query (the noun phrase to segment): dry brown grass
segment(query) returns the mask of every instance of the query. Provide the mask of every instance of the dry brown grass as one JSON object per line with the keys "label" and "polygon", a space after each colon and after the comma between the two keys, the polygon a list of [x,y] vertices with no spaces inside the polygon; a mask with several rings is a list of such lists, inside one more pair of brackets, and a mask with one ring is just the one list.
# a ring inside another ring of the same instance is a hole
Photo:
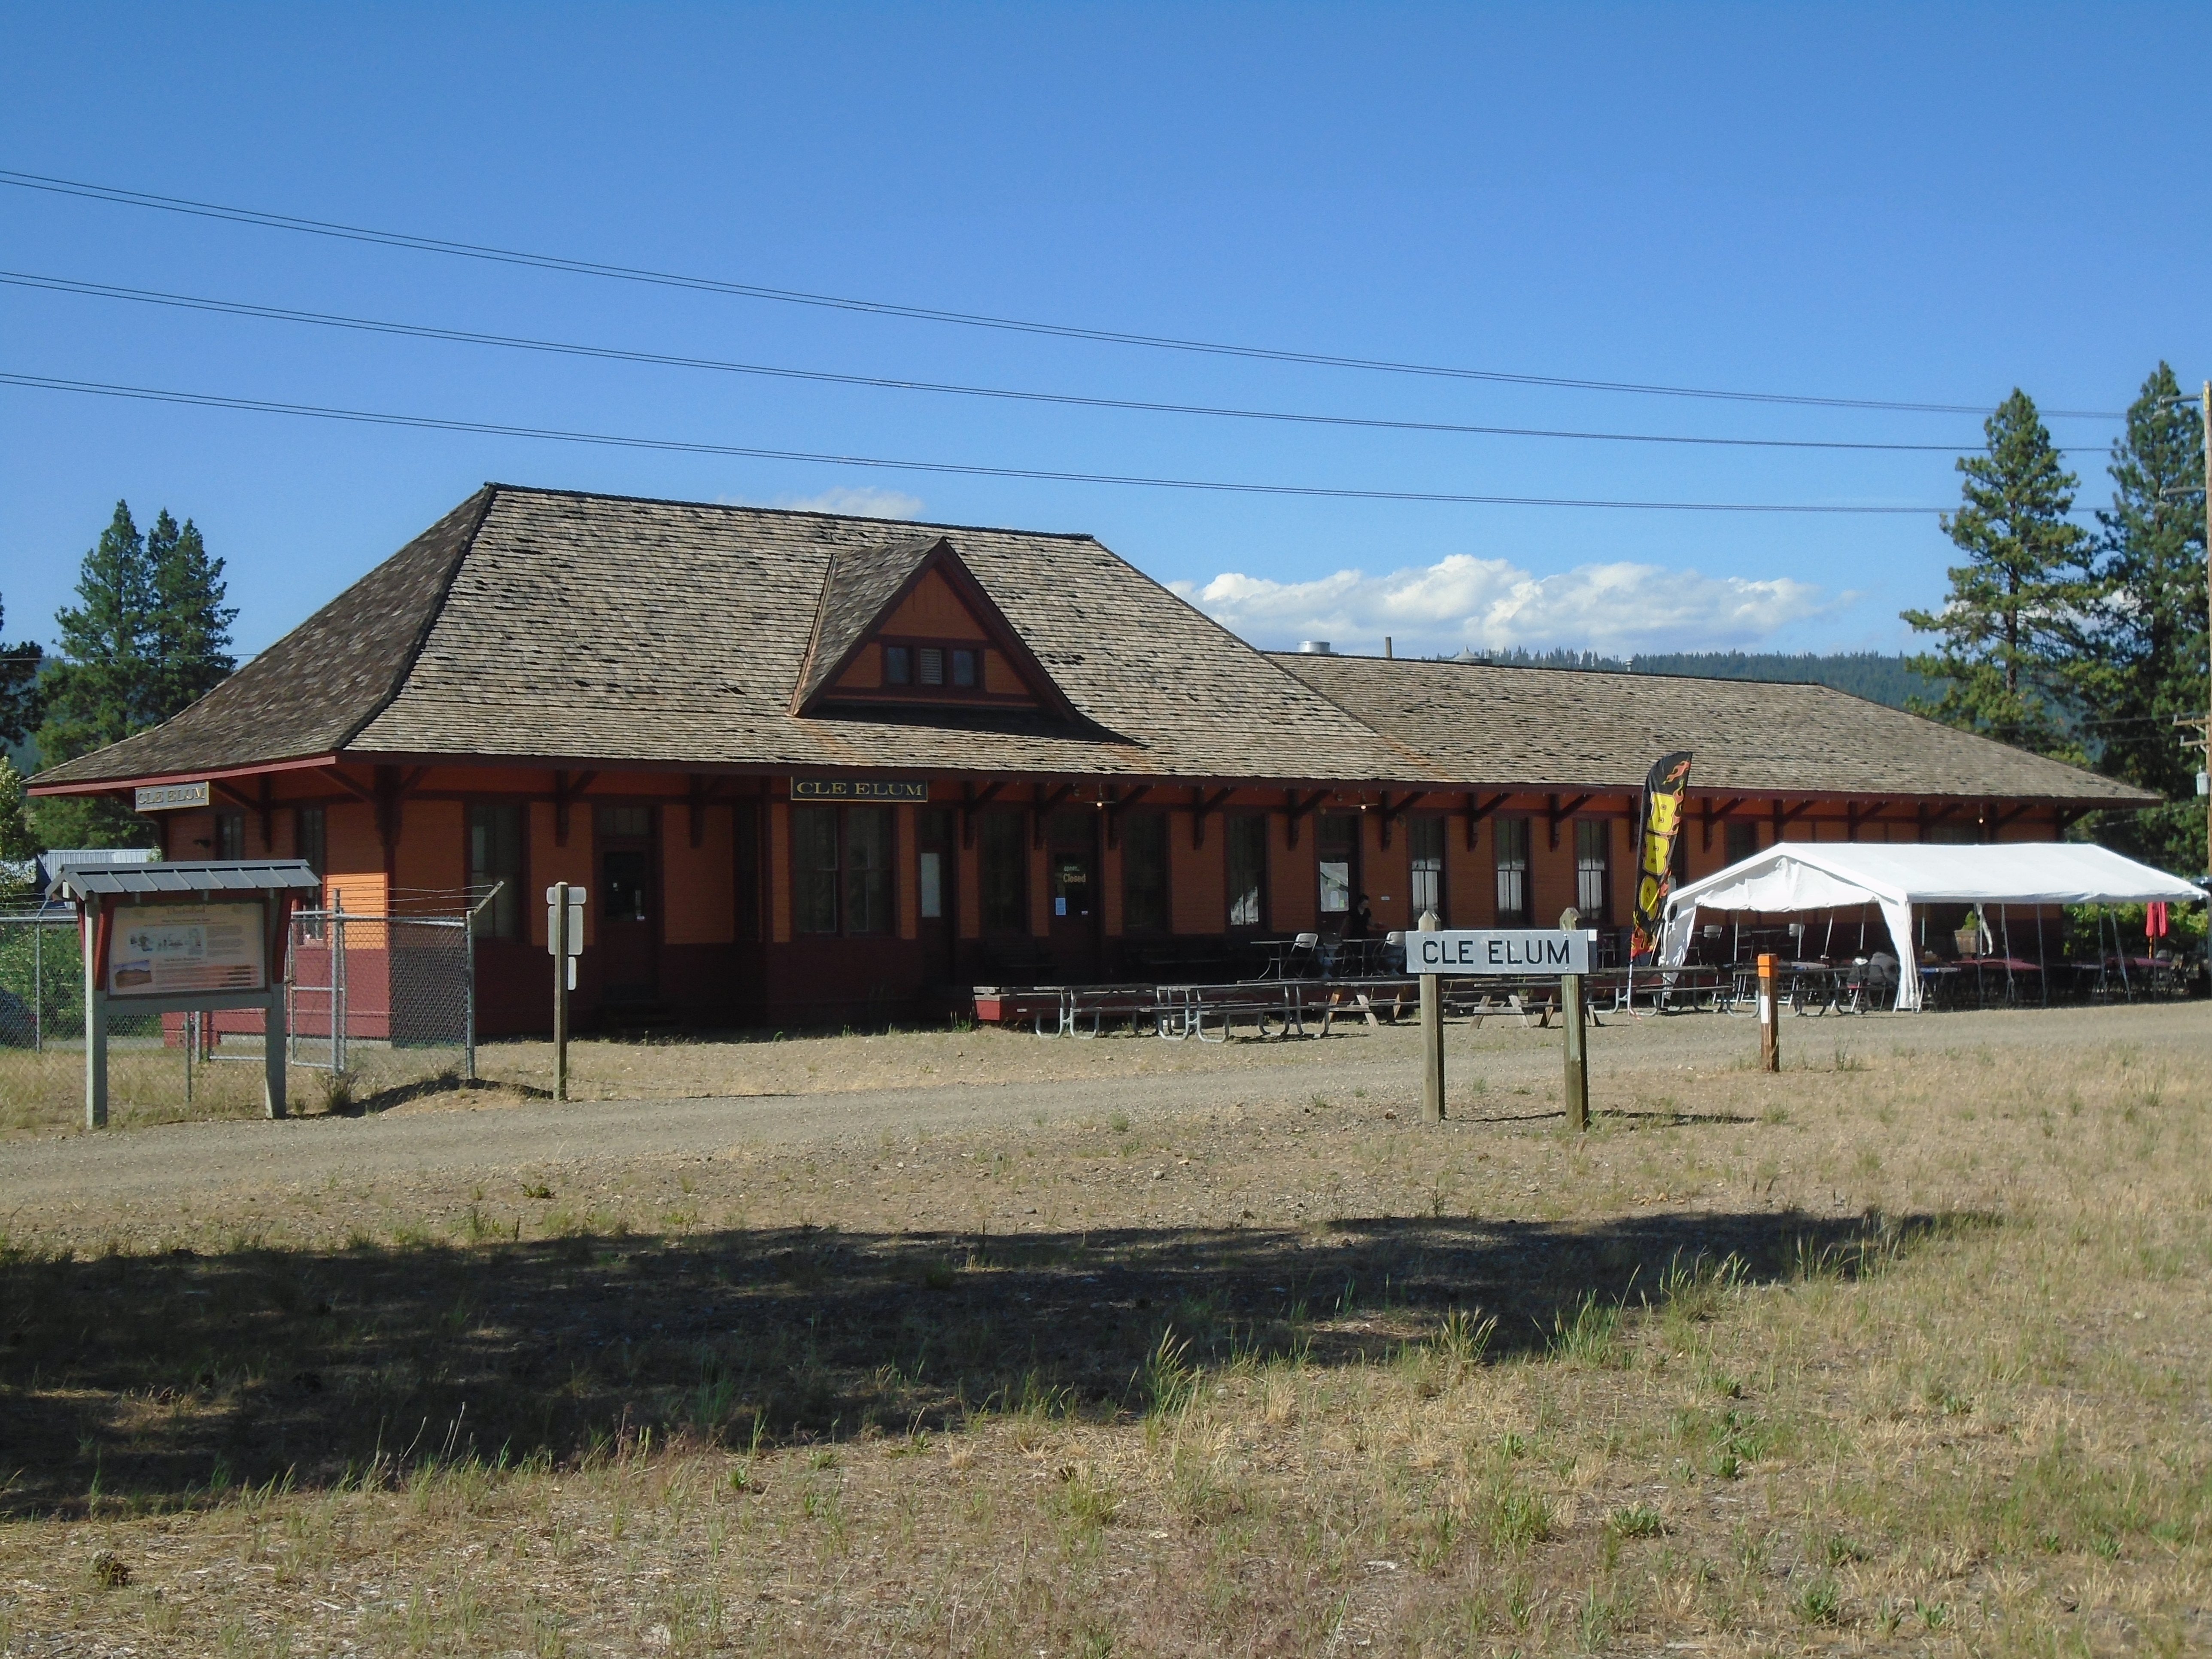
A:
{"label": "dry brown grass", "polygon": [[1595,1131],[1571,1143],[1532,1091],[1428,1133],[1358,1097],[1258,1100],[1209,1109],[652,1159],[556,1161],[95,1212],[59,1205],[14,1216],[0,1281],[0,1429],[10,1517],[0,1525],[0,1651],[1214,1654],[1804,1650],[1876,1646],[1969,1653],[2184,1652],[2212,1644],[2212,1342],[2205,1019],[2195,1006],[2130,1024],[2136,1041],[2049,1046],[2032,1023],[1972,1026],[1956,1049],[1889,1052],[1895,1026],[1791,1024],[1793,1069],[1776,1079],[1739,1067],[1749,1028],[1720,1022],[1696,1083],[1619,1047]]}

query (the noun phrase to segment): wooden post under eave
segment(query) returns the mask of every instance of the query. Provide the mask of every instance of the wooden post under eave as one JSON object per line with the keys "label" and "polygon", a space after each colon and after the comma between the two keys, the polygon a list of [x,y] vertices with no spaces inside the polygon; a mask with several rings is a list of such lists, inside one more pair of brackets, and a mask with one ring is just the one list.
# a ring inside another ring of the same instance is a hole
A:
{"label": "wooden post under eave", "polygon": [[[1424,1123],[1439,1124],[1444,1118],[1443,1036],[1440,976],[1431,972],[1420,975],[1420,1023],[1424,1060],[1422,1116]],[[1441,921],[1434,910],[1425,911],[1416,927],[1421,933],[1433,933],[1441,929]]]}

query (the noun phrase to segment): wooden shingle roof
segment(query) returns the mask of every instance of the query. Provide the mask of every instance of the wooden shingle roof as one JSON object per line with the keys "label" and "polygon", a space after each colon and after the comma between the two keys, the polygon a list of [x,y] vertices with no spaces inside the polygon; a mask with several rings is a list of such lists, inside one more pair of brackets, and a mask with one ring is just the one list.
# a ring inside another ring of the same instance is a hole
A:
{"label": "wooden shingle roof", "polygon": [[[1263,654],[1089,538],[488,485],[194,705],[161,726],[37,775],[34,789],[203,775],[333,756],[362,763],[452,761],[775,771],[846,768],[919,775],[957,773],[1352,784],[1634,789],[1656,755],[1690,748],[1700,790],[2034,799],[2112,806],[2149,804],[2144,791],[1821,687],[1372,659]],[[836,705],[797,714],[795,691],[826,671],[937,549],[945,548],[1067,707],[1030,714]]]}
{"label": "wooden shingle roof", "polygon": [[[1382,738],[1087,536],[906,524],[816,513],[615,497],[492,485],[166,726],[40,775],[42,787],[210,769],[337,752],[359,761],[441,758],[760,769],[862,768],[902,771],[1395,781],[1430,777],[1419,757]],[[790,711],[831,562],[944,538],[1078,716],[860,712],[799,717]]]}
{"label": "wooden shingle roof", "polygon": [[1370,726],[1424,753],[1440,771],[1470,784],[1635,792],[1656,757],[1681,749],[1694,752],[1692,785],[1696,790],[1895,797],[1955,796],[2118,806],[2152,805],[2159,797],[2087,770],[2037,756],[1831,687],[1480,663],[1275,653],[1273,659]]}

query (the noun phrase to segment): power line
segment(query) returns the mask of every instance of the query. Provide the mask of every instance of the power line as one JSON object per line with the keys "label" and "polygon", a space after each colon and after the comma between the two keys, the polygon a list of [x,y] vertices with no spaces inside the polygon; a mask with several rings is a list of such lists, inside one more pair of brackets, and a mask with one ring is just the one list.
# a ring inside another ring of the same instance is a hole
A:
{"label": "power line", "polygon": [[[1443,379],[1630,394],[1874,411],[1987,415],[1987,406],[1751,392],[1524,374],[1231,343],[1018,319],[863,299],[638,268],[301,217],[0,168],[0,185],[331,238],[579,275],[848,312],[1013,332],[1212,356]],[[2051,410],[2045,416],[2108,420],[2123,418],[2115,411]]]}
{"label": "power line", "polygon": [[526,337],[301,310],[0,270],[0,285],[365,332],[586,358],[855,386],[1108,410],[1455,435],[1491,435],[1541,439],[1775,449],[1958,454],[1959,445],[1725,437],[1510,427],[1224,407],[947,383],[776,366]]}
{"label": "power line", "polygon": [[1941,507],[1862,505],[1701,502],[1522,496],[1249,483],[1019,468],[830,453],[622,435],[331,407],[115,385],[0,371],[0,384],[131,399],[428,430],[441,430],[580,444],[928,473],[1268,495],[1449,504],[1754,514],[1923,516],[1948,510]]}

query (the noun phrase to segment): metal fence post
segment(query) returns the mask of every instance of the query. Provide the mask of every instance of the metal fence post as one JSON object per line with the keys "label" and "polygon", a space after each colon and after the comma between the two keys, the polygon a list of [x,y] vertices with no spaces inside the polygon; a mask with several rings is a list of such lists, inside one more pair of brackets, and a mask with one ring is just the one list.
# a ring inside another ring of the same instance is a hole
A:
{"label": "metal fence post", "polygon": [[345,920],[342,892],[336,894],[331,927],[331,939],[332,988],[331,994],[331,1065],[334,1079],[346,1070],[346,1003]]}
{"label": "metal fence post", "polygon": [[41,919],[33,923],[33,1053],[43,1054],[43,1004],[42,951],[45,921]]}
{"label": "metal fence post", "polygon": [[464,925],[465,946],[465,1079],[471,1084],[477,1080],[477,1030],[475,994],[475,922],[472,912]]}

